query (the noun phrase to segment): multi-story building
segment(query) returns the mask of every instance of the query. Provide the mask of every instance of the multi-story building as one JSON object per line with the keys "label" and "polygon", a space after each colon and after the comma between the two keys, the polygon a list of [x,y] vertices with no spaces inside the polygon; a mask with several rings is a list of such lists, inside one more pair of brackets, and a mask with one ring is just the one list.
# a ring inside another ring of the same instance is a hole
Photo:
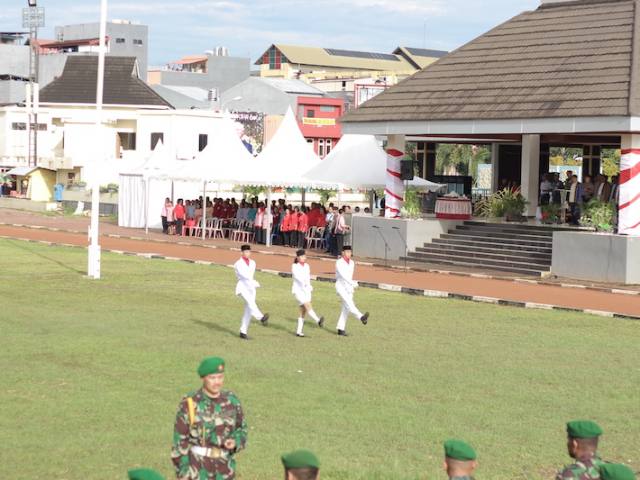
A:
{"label": "multi-story building", "polygon": [[297,119],[301,130],[308,143],[312,144],[315,152],[321,159],[330,153],[341,137],[342,133],[338,119],[344,114],[344,103],[342,99],[331,98],[327,97],[312,97],[298,96]]}

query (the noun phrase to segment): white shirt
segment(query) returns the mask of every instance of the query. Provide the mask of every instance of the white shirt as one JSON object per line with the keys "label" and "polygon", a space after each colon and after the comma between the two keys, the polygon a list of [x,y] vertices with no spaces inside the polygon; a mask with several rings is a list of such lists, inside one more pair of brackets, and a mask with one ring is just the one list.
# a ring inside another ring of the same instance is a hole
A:
{"label": "white shirt", "polygon": [[291,270],[292,272],[293,283],[292,286],[292,293],[300,295],[309,294],[313,289],[311,282],[311,277],[310,268],[308,264],[294,263]]}
{"label": "white shirt", "polygon": [[579,183],[572,183],[570,188],[569,199],[569,203],[575,203],[576,201],[576,192],[578,184]]}
{"label": "white shirt", "polygon": [[358,287],[358,283],[353,280],[353,276],[355,267],[355,262],[351,258],[347,264],[347,261],[342,257],[336,261],[336,291],[351,294],[355,291],[353,290]]}
{"label": "white shirt", "polygon": [[248,265],[242,257],[234,264],[234,268],[238,282],[237,283],[235,293],[237,295],[255,295],[256,289],[260,286],[258,282],[254,280],[254,276],[256,268],[256,264],[254,260],[250,259]]}

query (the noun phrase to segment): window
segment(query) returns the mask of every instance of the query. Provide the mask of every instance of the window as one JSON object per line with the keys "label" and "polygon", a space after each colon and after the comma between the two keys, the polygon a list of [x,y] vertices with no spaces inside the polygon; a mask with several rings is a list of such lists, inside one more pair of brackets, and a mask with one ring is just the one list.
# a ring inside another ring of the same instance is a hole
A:
{"label": "window", "polygon": [[331,113],[335,112],[336,108],[335,106],[331,105],[324,105],[320,107],[320,111],[322,112]]}
{"label": "window", "polygon": [[331,139],[327,139],[325,143],[325,155],[329,155],[330,151],[331,153],[332,145],[332,141]]}
{"label": "window", "polygon": [[115,41],[116,44],[124,44],[126,42],[125,38],[116,38]]}
{"label": "window", "polygon": [[127,151],[136,150],[136,133],[124,132],[118,132],[120,143],[122,150]]}
{"label": "window", "polygon": [[134,39],[133,42],[134,45],[141,46],[143,45],[143,41],[140,39]]}
{"label": "window", "polygon": [[[27,123],[23,122],[13,122],[12,125],[12,130],[23,131],[27,130]],[[47,124],[43,124],[39,123],[37,127],[38,131],[47,131]]]}
{"label": "window", "polygon": [[318,142],[318,156],[322,158],[325,156],[325,143],[324,139],[319,139]]}
{"label": "window", "polygon": [[202,152],[206,147],[208,143],[208,135],[206,134],[199,134],[198,149],[199,152]]}
{"label": "window", "polygon": [[158,142],[164,142],[164,133],[151,133],[151,150],[155,149]]}
{"label": "window", "polygon": [[307,117],[310,118],[314,118],[315,116],[315,110],[313,110],[309,109],[308,111],[307,109]]}

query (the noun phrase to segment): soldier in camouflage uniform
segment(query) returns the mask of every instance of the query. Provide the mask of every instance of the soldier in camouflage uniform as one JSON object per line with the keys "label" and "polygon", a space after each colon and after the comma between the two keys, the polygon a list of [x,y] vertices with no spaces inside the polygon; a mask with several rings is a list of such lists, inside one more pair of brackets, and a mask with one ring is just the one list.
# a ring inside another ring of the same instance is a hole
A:
{"label": "soldier in camouflage uniform", "polygon": [[183,399],[178,408],[175,425],[172,452],[172,458],[178,480],[234,480],[236,465],[234,455],[246,446],[247,436],[247,427],[240,401],[233,393],[223,390],[225,365],[222,359],[215,357],[204,359],[197,372],[203,381],[203,387]]}
{"label": "soldier in camouflage uniform", "polygon": [[597,424],[591,421],[573,421],[567,423],[567,447],[569,455],[576,460],[574,463],[563,468],[556,476],[556,480],[591,480],[600,479],[600,468],[606,463],[597,456],[598,440],[603,431]]}
{"label": "soldier in camouflage uniform", "polygon": [[444,443],[445,459],[444,468],[450,480],[473,480],[473,474],[477,466],[476,458],[477,458],[475,450],[468,444],[459,440],[449,440]]}

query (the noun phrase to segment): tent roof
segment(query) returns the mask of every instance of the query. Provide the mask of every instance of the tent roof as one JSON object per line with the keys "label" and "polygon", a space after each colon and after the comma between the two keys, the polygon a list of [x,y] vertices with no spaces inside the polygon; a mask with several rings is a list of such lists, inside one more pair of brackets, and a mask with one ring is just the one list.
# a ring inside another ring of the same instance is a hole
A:
{"label": "tent roof", "polygon": [[[387,155],[373,135],[354,135],[348,134],[343,136],[331,153],[319,164],[304,174],[305,178],[315,181],[330,183],[336,186],[347,186],[353,188],[361,188],[372,189],[384,187],[386,183]],[[417,177],[408,184],[419,189],[435,191],[445,186],[435,183]]]}
{"label": "tent roof", "polygon": [[159,141],[149,157],[142,163],[128,170],[121,172],[122,174],[131,175],[141,175],[147,177],[159,178],[160,177],[167,174],[172,168],[174,159],[172,159],[167,148],[162,141]]}
{"label": "tent roof", "polygon": [[253,185],[272,187],[322,187],[327,185],[305,180],[302,175],[313,167],[319,164],[320,160],[302,134],[291,108],[289,108],[278,130],[271,140],[264,148],[255,161],[255,167],[250,175],[252,179],[248,184]]}

